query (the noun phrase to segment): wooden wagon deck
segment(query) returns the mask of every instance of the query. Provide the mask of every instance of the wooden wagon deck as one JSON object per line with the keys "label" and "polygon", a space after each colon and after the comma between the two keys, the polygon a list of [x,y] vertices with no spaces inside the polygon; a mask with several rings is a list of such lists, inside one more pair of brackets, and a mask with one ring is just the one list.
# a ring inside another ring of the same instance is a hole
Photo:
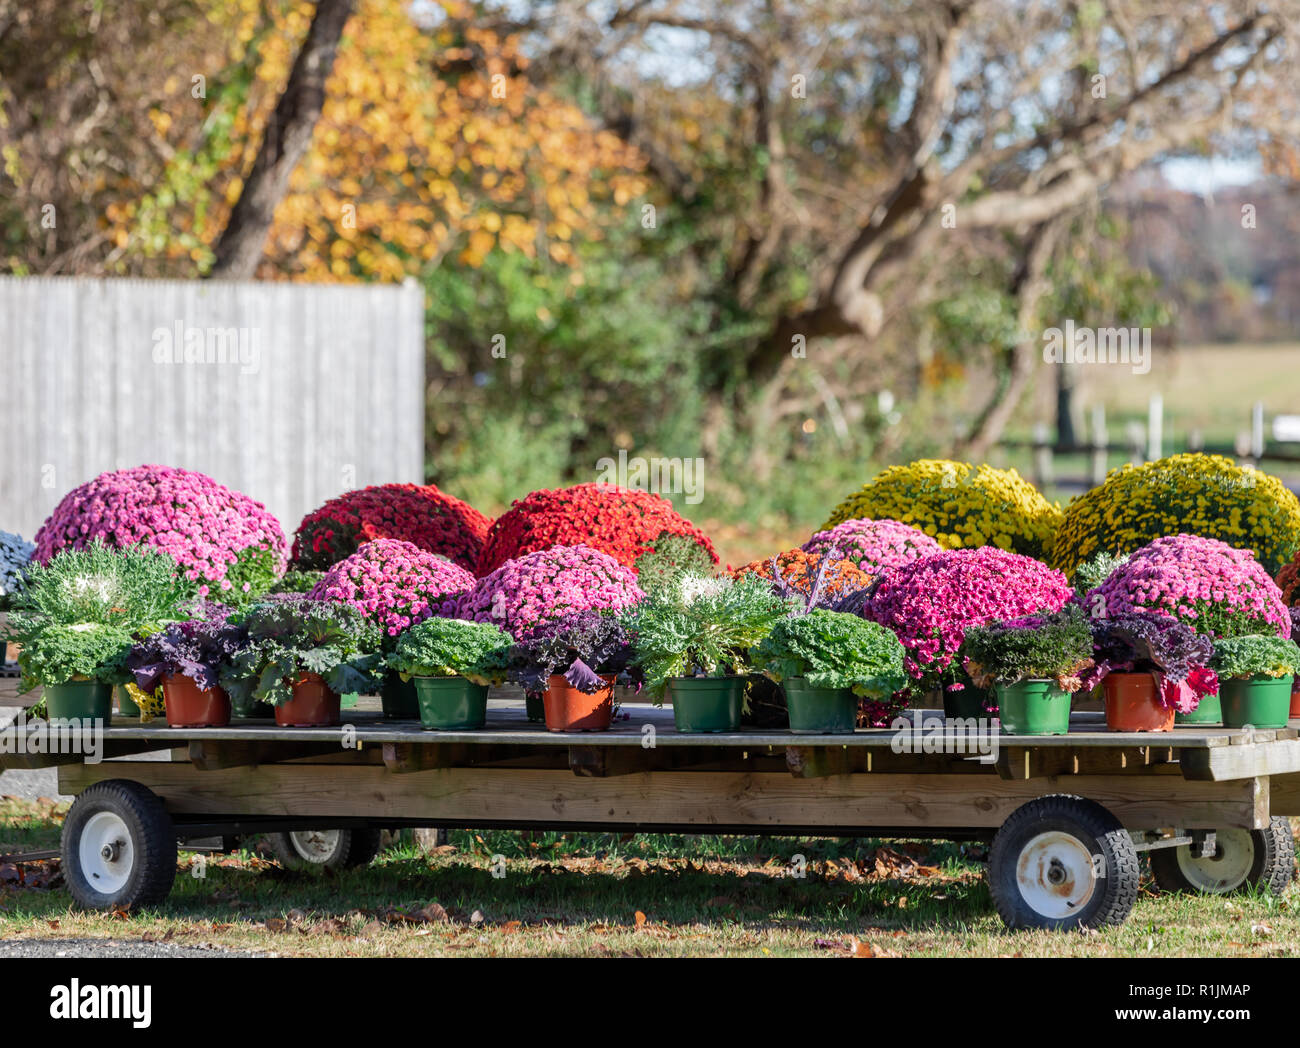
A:
{"label": "wooden wagon deck", "polygon": [[[116,718],[104,734],[106,762],[86,765],[78,756],[3,756],[7,764],[59,764],[61,792],[78,793],[96,781],[127,777],[160,795],[178,822],[242,818],[369,819],[394,824],[725,832],[869,834],[889,831],[968,835],[996,829],[1021,803],[1049,793],[1072,793],[1098,801],[1132,828],[1265,826],[1271,814],[1300,814],[1300,788],[1290,788],[1288,776],[1300,781],[1300,739],[1295,728],[1266,731],[1187,726],[1161,735],[1106,732],[1100,713],[1076,713],[1066,736],[1000,736],[992,724],[961,738],[961,752],[926,752],[926,732],[943,723],[939,711],[923,711],[920,731],[904,738],[894,729],[860,730],[851,735],[799,735],[786,730],[750,729],[715,735],[678,734],[670,710],[631,702],[610,732],[558,735],[528,721],[521,701],[493,699],[484,730],[425,732],[417,722],[386,721],[376,712],[346,711],[341,728],[283,728],[256,719],[212,729],[178,729]],[[168,750],[168,760],[140,760],[140,752]]]}

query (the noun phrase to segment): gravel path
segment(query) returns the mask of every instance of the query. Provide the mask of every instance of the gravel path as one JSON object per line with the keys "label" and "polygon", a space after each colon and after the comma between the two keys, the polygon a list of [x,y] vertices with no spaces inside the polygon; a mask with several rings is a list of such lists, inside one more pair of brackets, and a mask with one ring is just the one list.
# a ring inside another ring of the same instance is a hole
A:
{"label": "gravel path", "polygon": [[201,947],[179,946],[167,943],[149,943],[136,940],[123,940],[83,938],[67,939],[0,940],[0,958],[15,957],[75,957],[79,958],[102,957],[120,958],[133,957],[165,958],[216,957],[246,957],[273,956],[254,952],[227,950],[215,946]]}

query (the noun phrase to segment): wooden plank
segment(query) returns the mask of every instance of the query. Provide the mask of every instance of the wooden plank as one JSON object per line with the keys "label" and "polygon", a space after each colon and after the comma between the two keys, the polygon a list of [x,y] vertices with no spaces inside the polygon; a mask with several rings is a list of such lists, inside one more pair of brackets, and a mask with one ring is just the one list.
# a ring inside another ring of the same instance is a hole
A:
{"label": "wooden plank", "polygon": [[982,776],[930,774],[853,774],[804,779],[777,772],[655,772],[600,778],[574,776],[568,769],[446,768],[395,775],[375,766],[265,765],[200,773],[184,765],[138,762],[109,766],[65,765],[59,774],[61,792],[76,793],[104,777],[134,778],[165,798],[171,811],[183,814],[313,816],[419,819],[465,825],[575,826],[634,825],[677,828],[685,832],[713,832],[719,827],[777,833],[783,827],[848,831],[882,827],[923,829],[928,827],[997,828],[1020,804],[1050,793],[1069,793],[1090,797],[1109,809],[1129,828],[1264,826],[1268,817],[1268,779],[1192,782],[1171,775],[1072,776],[1021,781],[1004,781],[991,771]]}
{"label": "wooden plank", "polygon": [[234,741],[192,740],[188,746],[188,758],[196,769],[210,771],[236,767],[255,766],[266,762],[287,761],[307,757],[335,756],[338,748],[327,743],[300,742]]}
{"label": "wooden plank", "polygon": [[1234,745],[1205,750],[1182,750],[1179,759],[1184,778],[1195,781],[1221,781],[1259,776],[1283,776],[1300,772],[1300,740],[1285,740],[1253,745]]}

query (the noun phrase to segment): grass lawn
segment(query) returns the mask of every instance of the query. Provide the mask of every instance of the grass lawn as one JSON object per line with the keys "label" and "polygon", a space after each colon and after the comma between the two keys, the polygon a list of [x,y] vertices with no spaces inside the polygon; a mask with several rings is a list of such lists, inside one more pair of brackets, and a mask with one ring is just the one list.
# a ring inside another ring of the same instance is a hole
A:
{"label": "grass lawn", "polygon": [[[401,841],[366,869],[331,875],[294,874],[252,853],[207,857],[204,877],[195,877],[200,858],[183,853],[175,887],[166,906],[133,915],[76,912],[52,862],[14,867],[0,866],[0,939],[97,937],[315,956],[716,955],[858,957],[919,956],[1300,956],[1300,889],[1292,887],[1282,899],[1256,895],[1225,897],[1161,896],[1147,882],[1127,925],[1089,934],[1007,933],[993,912],[983,877],[982,846],[869,840],[457,831],[449,844],[428,856]],[[0,852],[57,846],[62,808],[5,799],[0,802]],[[805,856],[805,877],[791,875],[795,855]]]}

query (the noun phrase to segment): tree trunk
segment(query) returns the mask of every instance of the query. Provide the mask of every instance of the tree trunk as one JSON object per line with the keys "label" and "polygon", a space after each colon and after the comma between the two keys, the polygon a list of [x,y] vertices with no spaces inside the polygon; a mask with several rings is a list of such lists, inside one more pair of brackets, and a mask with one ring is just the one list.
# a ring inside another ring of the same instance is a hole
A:
{"label": "tree trunk", "polygon": [[308,148],[324,102],[326,81],[331,72],[342,31],[353,11],[354,0],[319,0],[308,33],[268,125],[256,160],[215,249],[216,261],[207,276],[218,279],[246,280],[254,278],[277,207],[287,191],[290,176]]}

